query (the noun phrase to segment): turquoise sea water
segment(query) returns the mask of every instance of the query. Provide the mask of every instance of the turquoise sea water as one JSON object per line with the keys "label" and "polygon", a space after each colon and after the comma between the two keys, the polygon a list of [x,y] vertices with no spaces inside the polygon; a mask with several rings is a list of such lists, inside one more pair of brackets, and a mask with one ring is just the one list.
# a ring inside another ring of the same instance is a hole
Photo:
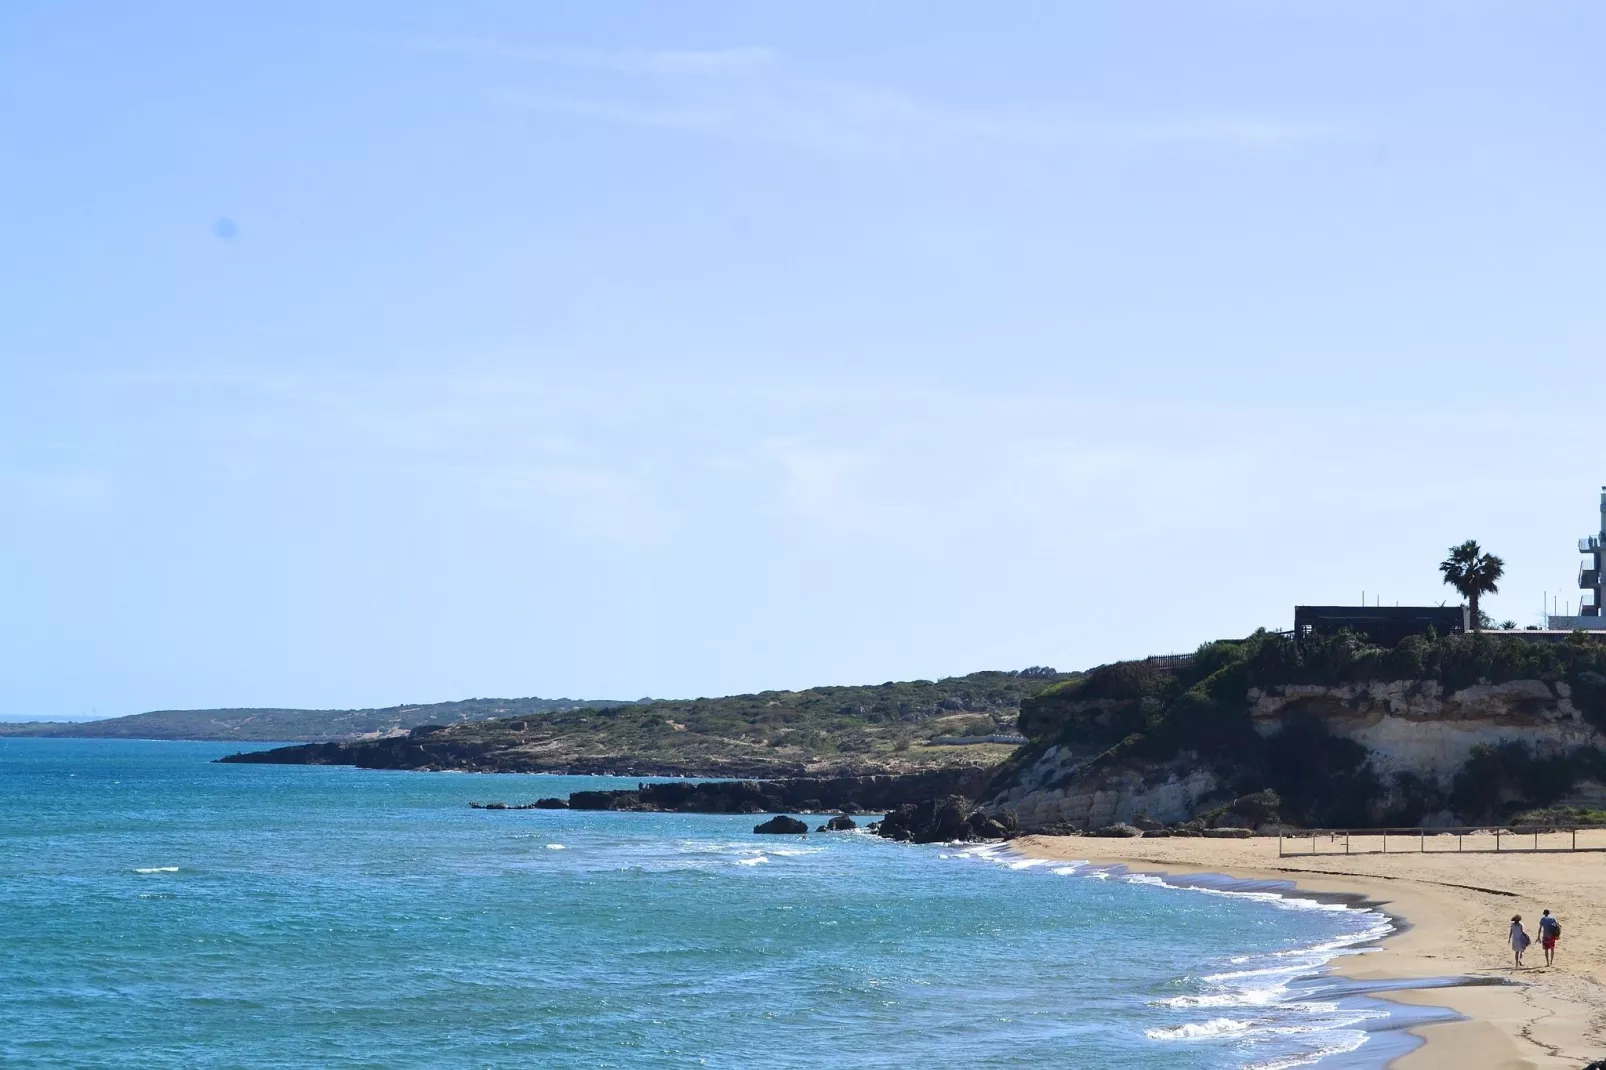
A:
{"label": "turquoise sea water", "polygon": [[992,1066],[1209,1068],[1299,1065],[1321,1052],[1352,1051],[1352,1061],[1382,1046],[1362,1043],[1386,1018],[1381,1006],[1305,980],[1334,950],[1382,931],[1378,914],[1265,897],[1171,888],[1065,866],[1030,866],[998,850],[902,846],[861,834],[755,837],[752,817],[469,810],[469,800],[519,801],[618,783],[599,778],[488,776],[209,764],[231,745],[87,740],[0,740],[0,1064],[45,1067],[963,1067]]}

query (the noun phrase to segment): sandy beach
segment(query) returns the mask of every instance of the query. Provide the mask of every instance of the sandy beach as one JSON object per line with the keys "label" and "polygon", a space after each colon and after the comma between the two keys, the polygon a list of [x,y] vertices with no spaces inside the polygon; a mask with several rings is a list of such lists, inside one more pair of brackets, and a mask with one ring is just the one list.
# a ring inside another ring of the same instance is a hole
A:
{"label": "sandy beach", "polygon": [[[1405,924],[1375,952],[1336,959],[1335,972],[1358,979],[1405,979],[1463,975],[1516,981],[1514,985],[1445,988],[1390,994],[1391,1000],[1452,1008],[1467,1020],[1423,1026],[1417,1032],[1427,1043],[1391,1064],[1401,1070],[1464,1066],[1497,1070],[1578,1070],[1606,1052],[1606,853],[1455,853],[1453,837],[1429,840],[1430,852],[1279,857],[1276,838],[1229,840],[1186,838],[1117,839],[1033,836],[1014,841],[1013,848],[1032,857],[1124,864],[1134,871],[1178,875],[1207,872],[1251,879],[1295,881],[1300,889],[1316,893],[1362,894]],[[1546,969],[1537,936],[1537,920],[1548,907],[1564,924],[1555,967]],[[1521,914],[1534,941],[1522,970],[1515,969],[1505,937],[1512,914]],[[1588,844],[1606,846],[1606,832],[1594,832]]]}

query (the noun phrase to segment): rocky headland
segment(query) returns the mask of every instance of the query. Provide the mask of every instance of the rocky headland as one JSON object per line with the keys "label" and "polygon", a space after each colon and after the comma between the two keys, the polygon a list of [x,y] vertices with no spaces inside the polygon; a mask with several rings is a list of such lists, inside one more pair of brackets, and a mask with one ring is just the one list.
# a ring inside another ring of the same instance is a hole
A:
{"label": "rocky headland", "polygon": [[[878,711],[836,708],[843,735],[822,740],[818,718],[809,750],[771,726],[796,714],[748,696],[719,713],[767,742],[745,743],[661,745],[656,739],[686,744],[690,727],[645,706],[590,714],[654,733],[639,750],[611,741],[607,754],[551,747],[551,736],[526,720],[414,729],[404,736],[354,743],[322,743],[232,756],[224,761],[355,765],[368,768],[699,777],[707,780],[575,794],[521,806],[718,813],[880,813],[879,834],[915,842],[1012,836],[1023,831],[1119,835],[1234,836],[1290,828],[1442,825],[1504,822],[1606,821],[1606,645],[1582,639],[1554,644],[1483,635],[1415,636],[1388,650],[1349,635],[1292,637],[1261,632],[1244,640],[1205,644],[1192,656],[1114,663],[1079,674],[1005,678],[1006,690],[950,700],[975,707],[1017,700],[1021,747],[857,747],[863,718],[898,716],[890,698]],[[934,739],[957,714],[939,706],[919,714]]]}
{"label": "rocky headland", "polygon": [[1031,740],[999,771],[981,804],[989,814],[1013,813],[1024,829],[1091,829],[1144,821],[1174,825],[1234,819],[1233,802],[1268,791],[1278,805],[1257,815],[1256,827],[1354,827],[1534,820],[1606,820],[1606,644],[1581,639],[1555,644],[1479,635],[1409,638],[1392,650],[1367,645],[1352,635],[1291,637],[1261,633],[1243,641],[1206,644],[1195,656],[1112,664],[1047,690],[1023,704],[1021,726]]}

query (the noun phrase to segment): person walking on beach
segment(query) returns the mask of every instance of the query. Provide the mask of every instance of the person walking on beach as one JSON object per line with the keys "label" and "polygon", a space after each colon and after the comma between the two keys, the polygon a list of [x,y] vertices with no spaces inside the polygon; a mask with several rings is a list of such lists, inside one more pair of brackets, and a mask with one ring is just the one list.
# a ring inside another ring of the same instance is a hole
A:
{"label": "person walking on beach", "polygon": [[1521,914],[1513,916],[1509,932],[1509,943],[1514,952],[1516,969],[1523,968],[1522,957],[1524,952],[1531,943],[1531,939],[1522,926]]}
{"label": "person walking on beach", "polygon": [[1561,933],[1561,927],[1559,921],[1551,914],[1549,910],[1545,908],[1539,923],[1539,933],[1547,967],[1554,966],[1555,949]]}

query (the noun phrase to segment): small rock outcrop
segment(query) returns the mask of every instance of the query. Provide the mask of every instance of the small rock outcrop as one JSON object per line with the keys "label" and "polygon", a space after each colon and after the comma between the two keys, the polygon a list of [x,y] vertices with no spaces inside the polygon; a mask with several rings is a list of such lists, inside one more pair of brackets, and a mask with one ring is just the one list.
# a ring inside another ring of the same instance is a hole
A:
{"label": "small rock outcrop", "polygon": [[534,805],[538,809],[567,809],[569,806],[567,800],[552,797],[539,799]]}
{"label": "small rock outcrop", "polygon": [[1016,834],[1018,827],[1013,813],[991,815],[977,808],[972,801],[962,796],[951,795],[903,805],[888,813],[883,820],[870,826],[871,830],[884,837],[905,842],[922,843],[1007,839]]}
{"label": "small rock outcrop", "polygon": [[1113,838],[1136,838],[1145,836],[1145,831],[1131,824],[1121,823],[1114,823],[1091,831],[1087,834],[1094,837]]}
{"label": "small rock outcrop", "polygon": [[810,830],[805,822],[784,814],[754,826],[753,832],[759,834],[805,834]]}
{"label": "small rock outcrop", "polygon": [[831,819],[819,827],[816,831],[827,832],[848,831],[855,830],[858,826],[854,819],[848,814],[841,814]]}

